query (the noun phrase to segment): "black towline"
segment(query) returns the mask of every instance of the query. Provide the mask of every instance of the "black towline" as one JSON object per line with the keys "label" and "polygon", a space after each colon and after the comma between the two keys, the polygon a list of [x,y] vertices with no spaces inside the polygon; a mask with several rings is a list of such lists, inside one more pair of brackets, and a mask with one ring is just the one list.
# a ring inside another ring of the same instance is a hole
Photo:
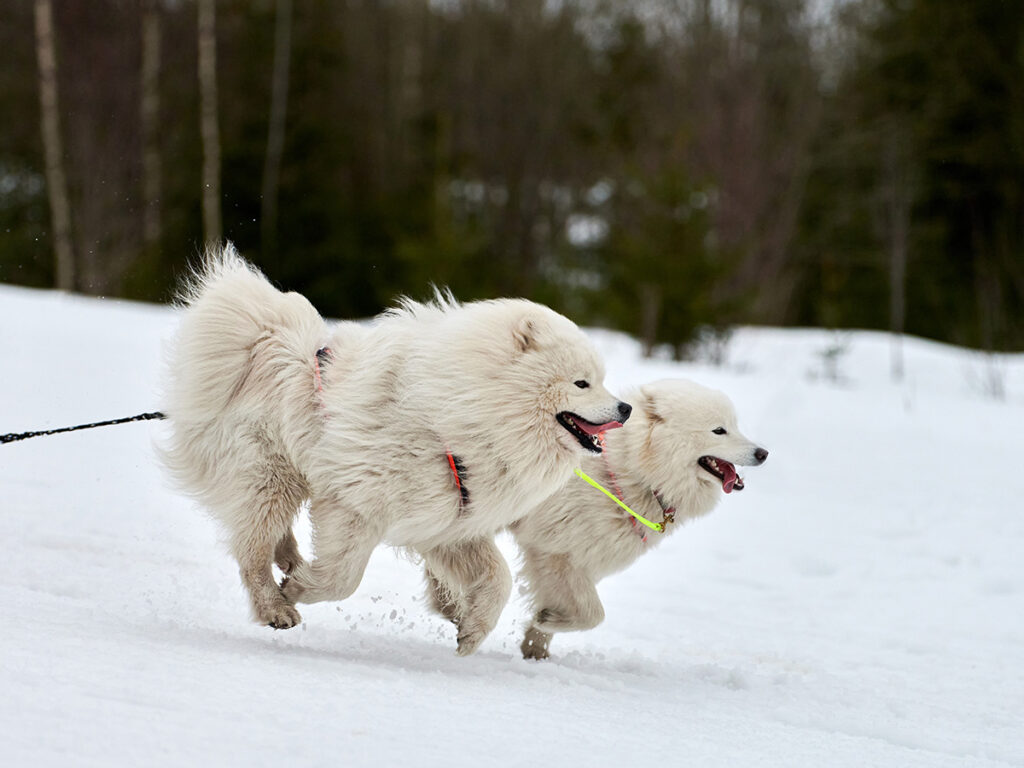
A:
{"label": "black towline", "polygon": [[40,436],[45,436],[93,428],[120,424],[138,421],[145,421],[157,419],[166,419],[166,415],[161,412],[150,412],[133,416],[98,422],[54,429],[41,431],[32,431],[20,433],[11,433],[0,435],[0,445]]}

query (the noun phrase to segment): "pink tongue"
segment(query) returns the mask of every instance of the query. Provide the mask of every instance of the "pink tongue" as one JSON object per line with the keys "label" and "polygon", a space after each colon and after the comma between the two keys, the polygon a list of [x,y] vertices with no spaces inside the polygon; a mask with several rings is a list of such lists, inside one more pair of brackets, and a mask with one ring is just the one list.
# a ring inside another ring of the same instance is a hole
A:
{"label": "pink tongue", "polygon": [[617,421],[613,421],[598,425],[588,423],[581,420],[574,419],[573,421],[579,429],[589,435],[595,435],[611,429],[622,427],[622,423]]}
{"label": "pink tongue", "polygon": [[733,465],[731,464],[726,464],[723,462],[724,466],[722,466],[723,475],[722,486],[725,493],[731,493],[737,480],[737,474]]}

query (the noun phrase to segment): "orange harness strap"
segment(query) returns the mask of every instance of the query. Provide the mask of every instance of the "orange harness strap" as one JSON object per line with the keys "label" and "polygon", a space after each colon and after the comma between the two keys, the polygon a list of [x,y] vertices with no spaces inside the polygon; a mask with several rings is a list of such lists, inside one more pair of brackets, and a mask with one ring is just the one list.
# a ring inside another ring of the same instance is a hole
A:
{"label": "orange harness strap", "polygon": [[463,483],[462,477],[465,473],[465,468],[460,459],[453,455],[452,451],[446,451],[446,455],[456,486],[459,491],[461,499],[461,504],[464,508],[469,502],[469,494],[468,490]]}

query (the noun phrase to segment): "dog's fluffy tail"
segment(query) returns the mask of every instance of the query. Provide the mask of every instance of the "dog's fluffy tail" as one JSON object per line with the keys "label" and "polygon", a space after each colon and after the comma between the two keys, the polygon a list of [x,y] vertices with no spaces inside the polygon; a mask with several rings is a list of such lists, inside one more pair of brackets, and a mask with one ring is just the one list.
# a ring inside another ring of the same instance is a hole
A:
{"label": "dog's fluffy tail", "polygon": [[248,401],[251,406],[267,405],[252,399],[266,399],[281,394],[280,384],[298,367],[310,368],[324,331],[323,320],[309,302],[298,294],[280,292],[254,267],[239,256],[234,247],[229,245],[210,250],[179,292],[178,301],[186,309],[170,354],[166,409],[172,421],[203,422],[223,415],[233,403]]}

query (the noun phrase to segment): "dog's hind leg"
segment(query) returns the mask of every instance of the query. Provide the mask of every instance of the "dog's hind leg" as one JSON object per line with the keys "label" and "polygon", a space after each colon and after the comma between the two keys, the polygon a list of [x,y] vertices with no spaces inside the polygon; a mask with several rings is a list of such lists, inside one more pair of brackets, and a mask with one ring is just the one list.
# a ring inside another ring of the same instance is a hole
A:
{"label": "dog's hind leg", "polygon": [[[342,600],[350,596],[358,587],[372,552],[383,536],[384,530],[379,521],[351,513],[340,505],[314,504],[311,513],[314,527],[315,559],[311,562],[300,561],[283,582],[281,588],[285,596],[293,602],[311,603],[333,600]],[[328,507],[332,511],[325,517],[325,511]]]}
{"label": "dog's hind leg", "polygon": [[604,611],[593,580],[587,573],[573,564],[566,554],[549,555],[527,550],[524,554],[524,572],[533,593],[533,603],[537,610],[526,632],[521,648],[525,658],[547,658],[552,634],[558,632],[586,630],[595,627],[604,620]]}
{"label": "dog's hind leg", "polygon": [[233,553],[239,564],[241,578],[250,595],[255,620],[277,629],[286,629],[294,626],[301,621],[301,617],[291,601],[285,598],[273,577],[272,565],[277,547],[285,532],[290,532],[291,521],[298,506],[297,501],[288,496],[263,493],[256,501],[254,507],[247,508],[245,512],[253,524],[240,526],[235,530],[231,541]]}
{"label": "dog's hind leg", "polygon": [[511,592],[512,578],[506,563],[492,539],[476,539],[434,548],[422,553],[428,572],[428,580],[432,578],[439,583],[442,597],[440,612],[453,620],[458,629],[457,652],[461,657],[473,653],[494,628]]}

